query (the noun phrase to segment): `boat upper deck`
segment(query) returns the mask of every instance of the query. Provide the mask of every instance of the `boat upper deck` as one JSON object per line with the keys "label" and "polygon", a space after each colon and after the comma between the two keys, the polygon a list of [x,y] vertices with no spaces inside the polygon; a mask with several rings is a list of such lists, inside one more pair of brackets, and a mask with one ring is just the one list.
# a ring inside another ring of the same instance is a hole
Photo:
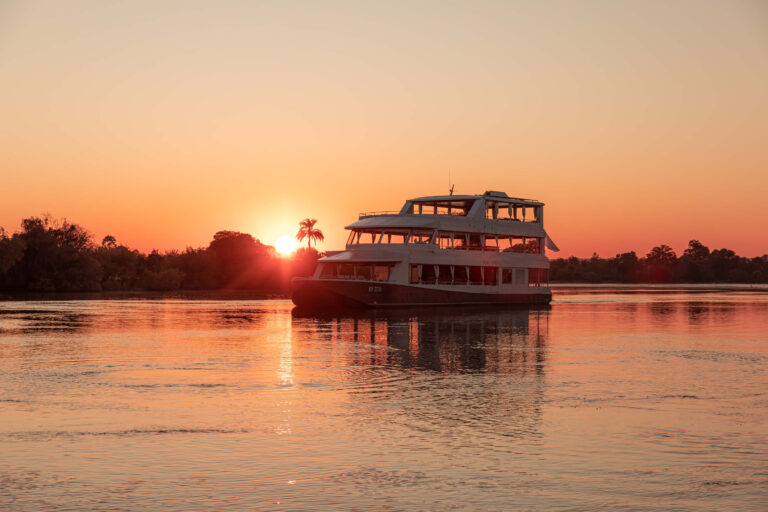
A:
{"label": "boat upper deck", "polygon": [[505,192],[489,191],[481,195],[462,195],[428,196],[409,199],[399,211],[375,212],[360,213],[358,221],[345,227],[348,229],[397,228],[421,228],[479,230],[496,233],[503,233],[514,231],[522,234],[535,235],[543,232],[543,203],[535,200],[510,197]]}

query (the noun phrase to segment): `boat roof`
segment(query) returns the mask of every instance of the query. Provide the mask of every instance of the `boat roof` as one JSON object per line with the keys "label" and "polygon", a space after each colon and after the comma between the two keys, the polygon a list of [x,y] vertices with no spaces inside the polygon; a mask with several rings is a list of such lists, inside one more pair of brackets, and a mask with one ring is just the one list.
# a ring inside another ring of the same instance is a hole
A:
{"label": "boat roof", "polygon": [[527,236],[545,236],[546,233],[541,223],[530,223],[493,220],[461,216],[405,215],[383,215],[363,218],[344,227],[348,230],[401,230],[418,229],[475,232],[484,232],[494,234],[509,235],[513,234]]}
{"label": "boat roof", "polygon": [[545,204],[534,199],[529,199],[513,197],[508,196],[505,192],[495,191],[487,191],[483,194],[469,195],[449,195],[427,196],[420,197],[409,199],[409,201],[426,202],[461,201],[474,200],[481,199],[498,200],[506,202],[512,202],[531,205],[543,206]]}

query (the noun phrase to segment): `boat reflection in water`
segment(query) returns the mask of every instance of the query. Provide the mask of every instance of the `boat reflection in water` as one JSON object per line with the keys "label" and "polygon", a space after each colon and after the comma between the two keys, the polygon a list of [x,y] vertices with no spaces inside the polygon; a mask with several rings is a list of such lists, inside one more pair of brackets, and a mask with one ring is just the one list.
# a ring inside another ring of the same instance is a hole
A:
{"label": "boat reflection in water", "polygon": [[540,372],[544,361],[550,308],[514,309],[435,308],[412,310],[365,310],[345,313],[293,311],[294,321],[311,328],[313,336],[332,342],[351,342],[371,345],[370,365],[386,365],[397,364],[403,367],[421,368],[444,372],[458,372],[472,370],[506,373],[513,371]]}
{"label": "boat reflection in water", "polygon": [[[466,309],[439,308],[408,311],[379,310],[342,315],[308,315],[293,311],[294,343],[316,343],[335,354],[332,368],[345,368],[338,377],[344,381],[360,411],[356,421],[365,422],[367,418],[375,418],[377,431],[385,428],[398,437],[409,431],[419,436],[425,432],[454,439],[464,429],[470,432],[476,449],[497,447],[500,438],[540,436],[549,314],[549,309]],[[302,347],[301,352],[309,351],[309,347]]]}

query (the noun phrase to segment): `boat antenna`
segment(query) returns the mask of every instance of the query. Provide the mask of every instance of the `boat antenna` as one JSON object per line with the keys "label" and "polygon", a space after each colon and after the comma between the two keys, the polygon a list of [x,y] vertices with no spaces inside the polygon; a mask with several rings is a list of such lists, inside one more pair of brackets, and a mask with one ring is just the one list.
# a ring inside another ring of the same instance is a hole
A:
{"label": "boat antenna", "polygon": [[449,195],[452,196],[453,195],[454,187],[455,185],[451,183],[451,177],[450,168],[448,171],[448,179],[449,191]]}

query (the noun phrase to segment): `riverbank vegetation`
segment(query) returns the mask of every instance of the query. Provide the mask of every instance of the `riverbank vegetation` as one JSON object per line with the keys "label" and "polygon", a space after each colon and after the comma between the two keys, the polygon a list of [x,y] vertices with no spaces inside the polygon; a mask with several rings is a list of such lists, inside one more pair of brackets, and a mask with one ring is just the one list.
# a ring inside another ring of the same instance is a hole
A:
{"label": "riverbank vegetation", "polygon": [[[311,275],[321,254],[308,243],[288,257],[280,257],[272,246],[264,244],[249,234],[232,231],[218,231],[207,246],[163,253],[156,251],[145,254],[121,244],[112,236],[105,236],[99,245],[82,226],[44,216],[24,219],[18,232],[11,234],[0,228],[0,292],[172,291],[179,290],[254,290],[267,293],[283,294],[288,293],[292,277]],[[656,246],[642,258],[634,252],[619,254],[612,258],[593,257],[585,259],[573,257],[551,260],[550,282],[574,283],[768,283],[768,255],[754,258],[739,257],[730,249],[711,249],[693,239],[680,257],[667,245]],[[314,219],[304,219],[296,238],[311,241],[322,240],[322,232],[316,229]]]}
{"label": "riverbank vegetation", "polygon": [[180,251],[142,253],[121,244],[112,236],[105,236],[100,245],[95,243],[92,236],[82,227],[64,220],[56,220],[46,216],[24,219],[20,231],[10,235],[0,228],[0,291],[11,292],[154,291],[193,290],[255,290],[267,293],[288,293],[292,277],[311,275],[320,255],[316,249],[308,246],[297,250],[289,257],[280,257],[272,246],[264,244],[249,234],[232,231],[218,231],[207,247],[190,248]]}
{"label": "riverbank vegetation", "polygon": [[731,250],[725,248],[712,250],[697,240],[691,240],[681,256],[677,255],[671,247],[662,245],[653,248],[644,257],[640,257],[634,252],[621,253],[611,258],[602,258],[595,254],[590,258],[585,259],[573,257],[551,260],[550,282],[587,283],[768,283],[768,255],[752,258],[740,257]]}

